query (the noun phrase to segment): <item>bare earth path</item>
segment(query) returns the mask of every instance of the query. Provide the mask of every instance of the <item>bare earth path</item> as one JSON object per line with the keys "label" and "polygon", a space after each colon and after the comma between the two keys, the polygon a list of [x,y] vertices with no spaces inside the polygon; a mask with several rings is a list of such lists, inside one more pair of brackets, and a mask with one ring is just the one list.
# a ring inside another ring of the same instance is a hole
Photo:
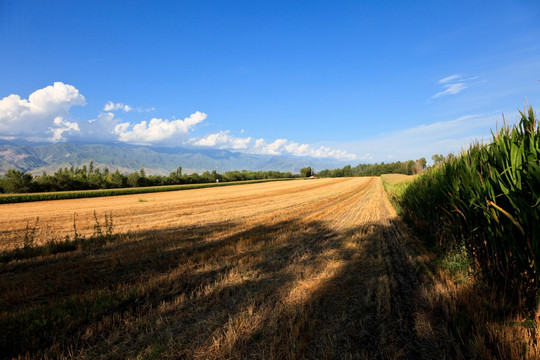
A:
{"label": "bare earth path", "polygon": [[348,178],[268,183],[167,193],[6,205],[0,205],[0,242],[4,249],[12,248],[29,220],[39,217],[38,241],[64,237],[73,231],[73,212],[77,213],[78,232],[91,234],[94,223],[93,213],[113,212],[116,233],[124,234],[114,243],[101,247],[0,265],[0,352],[9,357],[27,353],[28,357],[123,358],[246,358],[265,359],[442,358],[419,329],[415,313],[419,281],[410,239],[387,200],[379,178]]}

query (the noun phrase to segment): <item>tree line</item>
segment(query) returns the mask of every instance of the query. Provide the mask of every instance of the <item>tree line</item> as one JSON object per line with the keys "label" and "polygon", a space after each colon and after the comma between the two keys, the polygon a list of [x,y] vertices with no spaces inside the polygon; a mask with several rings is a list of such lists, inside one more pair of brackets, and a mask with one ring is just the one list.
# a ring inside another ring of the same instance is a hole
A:
{"label": "tree line", "polygon": [[420,173],[426,169],[427,162],[425,158],[421,158],[415,161],[411,160],[403,162],[399,161],[395,162],[387,163],[382,162],[373,164],[358,164],[357,166],[351,167],[351,165],[346,165],[345,167],[336,169],[328,169],[320,171],[317,175],[320,177],[346,177],[369,176],[379,176],[383,174],[390,174],[392,173],[410,175]]}
{"label": "tree line", "polygon": [[[251,171],[245,170],[220,173],[216,171],[206,171],[201,174],[196,173],[182,174],[182,167],[178,167],[167,176],[157,175],[147,175],[144,169],[127,174],[121,173],[118,169],[112,172],[106,167],[102,170],[94,167],[93,161],[87,166],[58,169],[54,174],[50,175],[45,172],[37,176],[19,170],[9,169],[0,179],[0,193],[23,193],[61,191],[105,189],[154,186],[209,183],[219,181],[237,181],[271,179],[309,177],[313,175],[320,177],[342,177],[375,176],[392,173],[411,175],[423,172],[426,168],[427,162],[424,157],[417,160],[401,161],[388,163],[362,164],[355,166],[347,165],[342,168],[322,170],[316,174],[310,166],[301,169],[299,174],[294,174],[290,172],[270,171]],[[432,158],[435,166],[456,158],[452,153],[446,156],[435,154]]]}
{"label": "tree line", "polygon": [[229,171],[222,173],[215,171],[206,171],[202,173],[183,174],[181,166],[167,176],[157,175],[147,175],[144,169],[127,174],[123,174],[118,170],[112,172],[107,168],[102,169],[94,167],[93,162],[90,162],[89,166],[83,165],[82,167],[60,168],[54,174],[50,175],[45,172],[37,176],[18,170],[10,169],[0,179],[0,193],[23,193],[80,190],[109,189],[120,188],[203,183],[251,180],[287,178],[301,177],[301,175],[289,172],[271,171]]}

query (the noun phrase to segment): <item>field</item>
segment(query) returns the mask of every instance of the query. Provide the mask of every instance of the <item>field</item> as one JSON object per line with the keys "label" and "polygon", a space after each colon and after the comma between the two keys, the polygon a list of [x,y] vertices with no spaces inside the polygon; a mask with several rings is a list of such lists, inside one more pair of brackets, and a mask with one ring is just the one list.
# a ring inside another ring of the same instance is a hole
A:
{"label": "field", "polygon": [[[211,221],[227,219],[232,215],[219,212],[220,205],[230,201],[237,202],[239,196],[254,202],[259,200],[259,189],[282,189],[286,193],[288,188],[277,185],[245,187],[245,183],[202,184],[196,185],[203,187],[218,187],[212,190],[200,189],[189,189],[189,185],[181,185],[176,187],[188,187],[189,191],[158,192],[65,200],[54,200],[26,203],[0,204],[2,223],[0,231],[0,252],[23,244],[16,239],[24,239],[27,223],[32,227],[36,224],[36,245],[42,244],[50,240],[61,240],[68,236],[74,237],[74,219],[77,232],[82,236],[92,235],[96,224],[94,212],[100,221],[104,222],[104,216],[112,214],[115,232],[121,233],[155,229],[163,230],[169,227],[182,226],[205,223],[204,215],[211,211],[213,219],[207,219]],[[242,184],[241,189],[228,189],[230,184]],[[85,191],[92,194],[101,191]],[[143,190],[147,188],[135,188]],[[233,206],[241,206],[237,203]],[[70,192],[58,193],[65,194]]]}
{"label": "field", "polygon": [[[53,358],[131,358],[144,359],[159,358],[220,359],[243,358],[267,359],[402,358],[466,358],[469,341],[479,342],[472,354],[490,357],[506,349],[494,340],[500,332],[484,339],[462,339],[454,323],[456,303],[449,300],[457,287],[451,282],[441,283],[427,275],[430,257],[400,221],[388,201],[380,178],[340,178],[303,181],[288,181],[152,194],[0,205],[1,248],[5,251],[21,246],[28,223],[32,228],[39,217],[32,246],[73,235],[74,212],[78,236],[90,237],[95,230],[95,215],[102,223],[104,215],[112,213],[114,240],[99,246],[81,247],[69,252],[0,264],[0,353],[2,357]],[[517,355],[525,347],[518,343],[517,348]]]}
{"label": "field", "polygon": [[16,203],[38,201],[68,199],[89,198],[136,194],[142,194],[173,191],[185,190],[202,188],[217,187],[236,185],[243,185],[249,183],[259,183],[275,181],[291,180],[289,179],[277,178],[279,179],[262,179],[238,181],[229,181],[218,183],[203,183],[176,185],[167,185],[123,188],[88,190],[80,190],[49,192],[28,193],[8,194],[0,194],[0,204]]}
{"label": "field", "polygon": [[416,177],[416,175],[393,174],[392,174],[385,174],[381,176],[381,179],[385,182],[391,185],[395,185],[402,182],[406,181],[410,181]]}

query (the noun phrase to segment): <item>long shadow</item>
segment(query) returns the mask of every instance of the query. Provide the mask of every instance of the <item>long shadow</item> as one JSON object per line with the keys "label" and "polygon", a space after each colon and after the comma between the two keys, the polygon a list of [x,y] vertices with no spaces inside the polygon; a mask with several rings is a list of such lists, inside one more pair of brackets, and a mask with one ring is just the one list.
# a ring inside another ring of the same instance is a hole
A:
{"label": "long shadow", "polygon": [[[140,240],[116,244],[89,252],[82,252],[0,266],[0,291],[21,291],[24,286],[36,286],[30,297],[11,302],[5,297],[0,306],[0,354],[5,358],[27,353],[36,358],[44,355],[59,356],[58,349],[75,348],[98,356],[101,342],[117,329],[113,323],[92,337],[85,337],[84,331],[105,318],[132,316],[142,319],[156,315],[162,320],[150,330],[148,338],[131,342],[118,339],[126,351],[135,352],[167,336],[174,338],[174,357],[189,358],[199,356],[205,345],[221,335],[231,319],[241,318],[249,306],[264,310],[258,327],[236,337],[230,344],[227,357],[238,358],[408,358],[447,357],[434,339],[419,338],[415,330],[415,311],[419,297],[419,277],[417,268],[407,253],[407,245],[395,225],[368,224],[338,232],[319,221],[306,223],[297,218],[268,225],[257,225],[216,240],[206,241],[209,237],[239,225],[225,222],[198,228],[174,228],[130,234]],[[306,275],[298,272],[326,259],[330,253],[340,260],[340,268],[334,275],[320,282],[306,301],[289,305],[284,297],[293,286]],[[246,270],[259,275],[230,283],[224,280],[231,274]],[[137,339],[139,329],[126,327],[124,336]],[[348,246],[354,238],[360,247]]]}
{"label": "long shadow", "polygon": [[[228,355],[241,358],[265,358],[269,353],[271,358],[290,359],[302,358],[315,359],[347,359],[354,358],[377,359],[427,359],[458,358],[451,348],[443,348],[437,339],[429,339],[419,336],[415,328],[415,313],[419,299],[419,270],[408,255],[404,239],[394,224],[385,227],[377,222],[350,229],[341,234],[334,234],[333,248],[339,249],[341,259],[347,260],[337,274],[325,280],[304,303],[291,305],[281,311],[277,318],[268,317],[257,330],[252,331],[250,335],[238,338]],[[358,233],[366,233],[367,228],[369,232],[360,240],[363,246],[361,254],[344,246],[348,237]],[[255,353],[249,353],[254,348],[259,350]]]}
{"label": "long shadow", "polygon": [[[135,284],[142,278],[169,271],[181,264],[190,261],[195,257],[201,258],[210,257],[215,252],[232,245],[239,239],[243,238],[257,242],[272,240],[281,229],[295,225],[291,220],[268,226],[255,226],[221,239],[209,242],[204,241],[210,235],[235,226],[230,223],[221,223],[197,229],[167,229],[164,233],[173,233],[172,239],[159,237],[164,231],[151,231],[135,234],[142,240],[99,249],[91,252],[66,254],[50,259],[45,258],[3,265],[0,271],[1,283],[5,290],[17,290],[15,286],[34,287],[33,295],[10,303],[4,300],[1,304],[3,314],[22,312],[32,308],[32,313],[39,313],[54,317],[54,312],[69,318],[69,324],[63,324],[65,319],[54,318],[47,324],[34,327],[42,334],[36,341],[35,336],[25,322],[34,321],[33,317],[21,316],[14,318],[7,316],[0,320],[2,329],[0,333],[1,351],[5,356],[14,355],[21,352],[36,350],[51,345],[54,334],[65,330],[70,332],[88,322],[94,322],[105,316],[132,310],[140,306],[142,301],[148,306],[154,306],[184,293],[192,293],[195,289],[211,283],[228,271],[230,266],[223,266],[210,271],[189,271],[177,278],[173,292],[154,291],[143,300],[127,297],[127,299],[114,299],[112,306],[103,306],[102,311],[90,312],[72,308],[90,304],[72,300],[76,294],[83,296],[129,283]],[[142,255],[121,260],[121,265],[112,265],[110,258],[117,258],[127,251]],[[254,251],[247,251],[241,254],[232,254],[228,256],[228,261],[235,263],[235,258],[250,257]],[[272,253],[287,256],[289,245],[285,239],[282,249],[275,247]],[[167,288],[167,279],[154,284],[158,291],[160,286]],[[253,265],[267,268],[274,261],[270,259],[265,263]],[[285,265],[287,260],[278,262]]]}
{"label": "long shadow", "polygon": [[[166,251],[162,251],[163,247],[181,244],[185,253],[188,254],[201,245],[199,243],[211,234],[222,231],[236,225],[228,223],[219,223],[200,228],[172,228],[161,231],[147,231],[134,234],[121,234],[120,237],[137,237],[136,241],[119,242],[105,247],[61,254],[5,264],[0,264],[0,277],[11,281],[0,281],[0,293],[4,292],[16,285],[23,285],[34,289],[39,295],[33,296],[32,289],[28,290],[30,295],[14,304],[10,304],[5,299],[0,305],[0,311],[13,311],[18,307],[31,305],[52,300],[57,301],[70,296],[79,291],[86,292],[102,288],[113,288],[120,283],[127,281],[138,281],[136,274],[140,274],[150,271],[164,271],[173,265],[177,258],[186,255],[180,251],[174,256],[167,256]],[[140,257],[123,257],[123,253],[136,253]],[[73,287],[72,280],[79,282],[78,286]],[[19,279],[24,281],[24,284],[17,284]],[[117,265],[112,263],[112,259],[116,259]]]}

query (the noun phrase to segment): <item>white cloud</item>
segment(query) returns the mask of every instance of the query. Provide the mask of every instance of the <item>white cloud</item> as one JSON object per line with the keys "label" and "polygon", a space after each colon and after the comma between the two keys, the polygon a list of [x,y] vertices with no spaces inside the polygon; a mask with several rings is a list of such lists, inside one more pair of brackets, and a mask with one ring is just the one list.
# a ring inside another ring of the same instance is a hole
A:
{"label": "white cloud", "polygon": [[359,157],[360,160],[365,161],[372,161],[374,159],[370,152],[366,153]]}
{"label": "white cloud", "polygon": [[101,113],[95,118],[88,121],[79,121],[80,132],[76,134],[71,134],[70,139],[81,139],[87,141],[90,139],[96,142],[110,142],[117,141],[118,136],[114,131],[120,120],[120,119],[115,118],[115,114],[111,112],[104,112],[106,113]]}
{"label": "white cloud", "polygon": [[475,77],[464,79],[459,74],[455,74],[441,79],[437,83],[443,86],[444,90],[437,93],[430,98],[437,98],[448,95],[453,95],[457,94],[467,88],[469,86],[464,82],[475,79]]}
{"label": "white cloud", "polygon": [[[105,112],[90,120],[74,120],[69,111],[72,106],[87,104],[84,97],[74,86],[56,82],[51,86],[37,90],[26,99],[21,99],[19,95],[9,95],[0,101],[0,137],[6,139],[25,138],[32,141],[55,141],[78,140],[102,142],[112,142],[117,141],[140,145],[188,145],[233,150],[257,154],[307,156],[321,158],[332,158],[344,160],[354,160],[357,156],[350,152],[339,150],[326,146],[316,146],[296,142],[283,138],[268,142],[262,138],[254,140],[250,137],[234,137],[228,130],[215,132],[200,138],[191,138],[190,133],[197,125],[205,120],[208,115],[198,111],[183,120],[173,118],[172,120],[158,118],[131,123],[116,117],[115,112],[120,110],[124,112],[136,111],[140,112],[154,110],[154,108],[144,110],[121,103],[107,102],[103,108]],[[242,128],[241,133],[246,132]]]}
{"label": "white cloud", "polygon": [[216,133],[210,134],[205,137],[196,139],[196,138],[189,139],[188,143],[195,146],[202,146],[241,151],[246,153],[270,155],[283,155],[306,156],[320,158],[331,158],[343,160],[354,160],[357,155],[341,150],[335,150],[325,146],[316,147],[306,144],[301,144],[283,138],[274,140],[273,142],[268,143],[262,138],[252,141],[251,137],[244,138],[231,136],[229,130]]}
{"label": "white cloud", "polygon": [[225,131],[221,131],[217,133],[210,134],[205,137],[198,139],[190,139],[190,143],[196,146],[200,146],[213,147],[221,149],[243,150],[248,148],[251,141],[251,137],[245,138],[239,138],[229,135],[229,130]]}
{"label": "white cloud", "polygon": [[288,154],[298,156],[307,156],[321,158],[332,158],[344,160],[352,160],[356,159],[356,155],[342,150],[334,150],[326,146],[322,146],[315,148],[307,144],[301,144],[285,139],[277,139],[271,143],[266,143],[264,139],[257,139],[254,145],[249,151],[253,153],[275,155]]}
{"label": "white cloud", "polygon": [[461,75],[459,74],[455,74],[450,76],[449,76],[439,80],[438,83],[441,84],[445,84],[453,80],[455,80],[461,78]]}
{"label": "white cloud", "polygon": [[159,143],[174,144],[178,144],[187,137],[189,131],[199,123],[205,120],[207,115],[198,111],[183,120],[172,120],[153,118],[149,122],[143,121],[132,126],[128,123],[121,123],[115,126],[114,132],[118,137],[119,141],[135,144],[144,145]]}
{"label": "white cloud", "polygon": [[[422,157],[428,159],[435,153],[447,154],[451,152],[459,153],[462,148],[467,149],[469,144],[476,139],[487,141],[491,140],[490,129],[494,129],[497,123],[502,124],[502,119],[500,113],[492,114],[468,115],[452,120],[423,125],[384,134],[365,141],[338,144],[345,150],[359,154],[365,154],[358,158],[364,161],[387,161],[389,156],[393,156],[391,161],[415,159]],[[329,146],[335,145],[329,142]]]}
{"label": "white cloud", "polygon": [[254,152],[261,154],[279,155],[285,150],[284,146],[287,144],[288,140],[286,139],[277,139],[270,144],[266,144],[265,140],[261,138],[262,139],[257,139],[255,143]]}
{"label": "white cloud", "polygon": [[[55,137],[53,128],[64,129],[67,127],[71,130],[75,130],[75,125],[66,125],[68,122],[65,118],[71,118],[69,111],[70,108],[77,105],[84,106],[86,103],[84,96],[73,86],[60,82],[56,82],[52,85],[38,90],[29,95],[28,99],[23,99],[18,95],[12,94],[0,100],[0,133],[4,136],[21,136],[41,138],[45,132],[53,132],[53,140]],[[61,138],[61,134],[67,130],[62,131],[58,130]]]}
{"label": "white cloud", "polygon": [[120,103],[116,103],[116,104],[110,101],[106,103],[103,109],[105,111],[109,111],[122,110],[125,112],[129,112],[135,110],[133,107]]}
{"label": "white cloud", "polygon": [[432,98],[436,98],[447,95],[453,95],[458,93],[467,88],[467,85],[463,83],[456,83],[454,84],[448,84],[444,85],[445,90],[437,93],[438,94],[433,95]]}
{"label": "white cloud", "polygon": [[53,134],[51,138],[52,142],[57,142],[65,139],[63,134],[67,132],[75,131],[80,132],[79,124],[65,120],[61,117],[56,117],[54,120],[55,127],[49,128],[49,132]]}
{"label": "white cloud", "polygon": [[113,111],[121,110],[125,112],[135,111],[140,112],[148,112],[153,111],[156,109],[153,107],[145,109],[138,107],[137,108],[121,103],[113,103],[112,101],[108,101],[104,106],[103,110],[108,112]]}

